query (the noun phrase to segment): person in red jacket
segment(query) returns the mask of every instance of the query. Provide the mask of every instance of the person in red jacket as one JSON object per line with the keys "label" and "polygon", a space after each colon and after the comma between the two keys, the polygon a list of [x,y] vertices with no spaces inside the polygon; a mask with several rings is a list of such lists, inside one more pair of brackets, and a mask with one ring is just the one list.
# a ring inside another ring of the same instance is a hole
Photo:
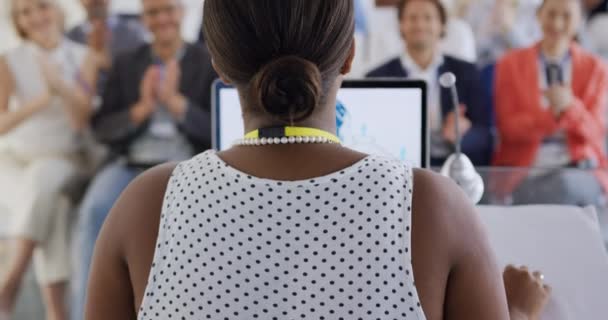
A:
{"label": "person in red jacket", "polygon": [[[598,169],[607,166],[605,124],[608,84],[608,70],[600,59],[583,50],[574,40],[582,18],[579,2],[575,0],[544,0],[538,12],[538,19],[544,34],[543,39],[534,46],[509,53],[498,62],[496,74],[496,112],[500,141],[494,160],[495,165],[504,166],[555,169],[570,167],[589,169]],[[532,192],[521,192],[535,198],[523,202],[548,201],[552,203],[591,204],[601,191],[608,188],[608,176],[603,173],[588,174],[580,173],[574,174],[552,169],[550,176],[545,175],[542,180],[544,184],[532,183]],[[520,175],[513,175],[499,182],[501,191],[510,194],[525,178],[525,171]],[[583,200],[562,196],[576,188],[582,192]],[[528,182],[540,181],[538,176],[528,177]],[[560,194],[555,189],[558,185],[566,188]],[[545,200],[543,194],[551,198]],[[579,188],[582,183],[586,188]]]}

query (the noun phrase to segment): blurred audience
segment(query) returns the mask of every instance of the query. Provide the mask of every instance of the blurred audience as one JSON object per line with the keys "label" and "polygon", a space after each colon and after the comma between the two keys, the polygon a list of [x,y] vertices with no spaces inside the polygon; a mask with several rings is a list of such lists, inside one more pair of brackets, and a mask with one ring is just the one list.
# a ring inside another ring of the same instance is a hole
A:
{"label": "blurred audience", "polygon": [[[556,169],[571,167],[590,169],[604,167],[608,164],[605,151],[605,135],[606,95],[608,91],[608,70],[600,59],[585,51],[573,41],[582,19],[580,4],[575,0],[545,0],[538,11],[538,17],[543,33],[543,39],[536,45],[509,53],[497,63],[496,104],[497,121],[500,134],[500,145],[493,163],[503,166],[532,167],[551,169],[546,174],[530,177],[520,186],[515,200],[519,203],[596,204],[603,192],[601,186],[608,187],[608,177],[602,173],[564,172]],[[508,193],[526,178],[514,175],[511,181],[500,181],[502,191]]]}
{"label": "blurred audience", "polygon": [[[63,320],[67,318],[65,299],[67,282],[70,277],[68,235],[69,231],[69,205],[62,190],[84,165],[79,159],[81,148],[79,137],[87,126],[92,109],[92,87],[95,82],[97,57],[84,47],[63,37],[63,15],[55,0],[11,0],[11,16],[15,29],[24,43],[0,58],[0,182],[0,207],[10,213],[12,225],[10,229],[15,251],[14,258],[9,267],[6,278],[0,281],[0,315],[9,316],[14,308],[18,292],[25,274],[32,260],[46,306],[48,319]],[[9,108],[9,101],[12,97],[17,100],[16,106]]]}
{"label": "blurred audience", "polygon": [[369,1],[363,0],[354,0],[355,8],[355,39],[358,49],[355,56],[352,70],[347,76],[348,78],[355,79],[359,79],[363,77],[368,68],[368,63],[371,56],[370,55],[371,51],[369,47],[370,35],[370,15],[369,17],[370,10]]}
{"label": "blurred audience", "polygon": [[[5,278],[0,280],[0,320],[11,315],[23,277],[32,261],[50,320],[67,320],[66,285],[71,275],[70,261],[77,261],[71,319],[82,320],[90,263],[96,239],[110,209],[128,184],[145,169],[167,161],[181,161],[211,147],[211,85],[217,76],[212,66],[201,29],[199,45],[187,43],[180,35],[184,17],[183,0],[142,0],[142,22],[109,13],[110,0],[80,0],[86,12],[86,21],[63,36],[65,18],[55,0],[10,0],[12,22],[23,44],[0,57],[0,181],[11,181],[0,185],[0,209],[10,213],[10,228],[15,254]],[[599,204],[608,189],[608,174],[595,169],[608,167],[605,120],[608,110],[608,68],[599,58],[582,48],[591,48],[608,58],[608,0],[559,0],[452,0],[453,16],[440,0],[356,0],[356,38],[358,46],[351,77],[418,79],[427,82],[432,166],[440,166],[454,150],[456,117],[463,136],[462,148],[475,164],[535,168],[533,175],[523,169],[520,174],[501,175],[490,187],[495,195],[512,195],[516,204],[546,203],[584,205]],[[512,319],[538,319],[551,294],[540,273],[510,266],[503,272]],[[112,156],[93,180],[80,207],[75,246],[76,259],[71,259],[68,236],[70,203],[65,188],[85,170],[86,133],[92,129],[97,139],[112,150]],[[439,77],[447,71],[456,74],[460,102],[459,111],[455,113],[450,91],[439,86]],[[476,64],[490,68],[485,92]],[[499,134],[497,153],[493,154],[495,112]],[[366,75],[366,69],[384,62]],[[153,43],[145,43],[150,33]],[[565,171],[561,168],[589,169]]]}
{"label": "blurred audience", "polygon": [[96,176],[88,190],[80,210],[80,221],[77,232],[79,265],[75,286],[78,293],[74,305],[73,319],[82,319],[86,285],[93,248],[102,225],[109,211],[125,187],[143,170],[164,162],[184,160],[210,147],[211,140],[210,89],[216,75],[212,68],[209,55],[205,48],[184,42],[179,34],[184,12],[181,0],[142,0],[143,10],[142,21],[154,37],[154,43],[140,47],[115,59],[104,92],[102,106],[93,119],[93,127],[97,137],[112,148],[117,157]]}
{"label": "blurred audience", "polygon": [[477,46],[475,36],[471,27],[468,23],[460,19],[448,16],[448,18],[445,31],[446,31],[445,35],[441,43],[441,50],[446,54],[448,54],[465,61],[472,63],[477,63],[478,57],[476,48]]}
{"label": "blurred audience", "polygon": [[[366,69],[377,65],[404,51],[404,45],[403,38],[399,31],[399,26],[398,7],[401,0],[363,0],[362,7],[365,11],[368,23],[368,32],[365,47],[358,45],[358,52],[365,51],[367,56],[365,62]],[[468,24],[461,19],[452,17],[448,17],[445,35],[441,41],[441,50],[446,53],[472,63],[476,62],[476,48],[474,35],[472,30]],[[359,65],[355,65],[356,71]],[[356,64],[360,62],[355,61]]]}
{"label": "blurred audience", "polygon": [[543,312],[549,300],[552,290],[548,285],[544,283],[544,275],[538,271],[532,272],[526,267],[517,268],[513,266],[507,266],[503,274],[503,276],[511,318],[511,320],[540,320]]}
{"label": "blurred audience", "polygon": [[70,30],[67,34],[68,38],[76,42],[86,45],[91,49],[95,51],[101,59],[99,66],[101,70],[97,84],[98,90],[98,94],[102,94],[101,89],[105,88],[105,83],[107,76],[107,72],[111,69],[113,59],[120,53],[138,47],[144,43],[146,33],[144,28],[136,21],[122,18],[116,15],[109,13],[110,0],[79,0],[86,12],[86,21]]}
{"label": "blurred audience", "polygon": [[[370,72],[367,76],[377,78],[404,78],[424,80],[428,87],[428,104],[431,134],[431,151],[432,165],[439,167],[454,150],[455,134],[455,117],[459,117],[463,139],[462,149],[476,165],[484,165],[489,163],[492,151],[492,113],[484,104],[479,84],[479,76],[475,65],[441,53],[440,41],[445,32],[447,17],[446,10],[438,0],[403,0],[399,9],[401,20],[400,30],[405,42],[406,50],[398,57]],[[457,114],[453,112],[454,108],[450,91],[441,87],[438,80],[439,76],[447,71],[456,74],[461,106]]]}
{"label": "blurred audience", "polygon": [[528,46],[539,40],[541,36],[541,32],[535,17],[535,13],[539,3],[535,0],[479,0],[475,1],[466,1],[466,8],[459,9],[463,19],[469,22],[475,33],[478,53],[478,65],[483,66],[494,62],[500,58],[504,54],[512,49]]}

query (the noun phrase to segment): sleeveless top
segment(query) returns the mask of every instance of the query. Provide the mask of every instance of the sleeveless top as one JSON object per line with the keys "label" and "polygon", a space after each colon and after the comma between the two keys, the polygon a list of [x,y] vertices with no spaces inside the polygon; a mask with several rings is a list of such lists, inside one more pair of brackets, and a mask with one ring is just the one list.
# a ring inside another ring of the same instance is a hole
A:
{"label": "sleeveless top", "polygon": [[[33,115],[9,133],[0,137],[0,149],[6,149],[25,159],[32,159],[40,156],[72,154],[80,149],[78,135],[72,128],[64,101],[59,97],[53,97],[49,106]],[[15,85],[16,108],[41,96],[47,87],[41,70],[39,57],[44,51],[32,42],[26,42],[19,47],[10,51],[4,56],[13,77]],[[47,52],[50,61],[57,65],[63,79],[71,86],[78,86],[80,68],[86,56],[86,47],[64,39],[57,48]]]}
{"label": "sleeveless top", "polygon": [[160,227],[151,271],[138,319],[282,319],[396,319],[425,320],[414,283],[411,258],[411,209],[413,185],[412,170],[401,162],[373,155],[341,171],[323,177],[299,181],[277,181],[253,177],[228,166],[211,150],[177,166],[169,182],[162,209]]}

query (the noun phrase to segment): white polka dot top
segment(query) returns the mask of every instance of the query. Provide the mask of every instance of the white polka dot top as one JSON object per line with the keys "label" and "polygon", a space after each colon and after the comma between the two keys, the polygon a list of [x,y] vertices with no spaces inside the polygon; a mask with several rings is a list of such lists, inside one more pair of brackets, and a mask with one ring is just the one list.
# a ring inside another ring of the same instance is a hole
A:
{"label": "white polka dot top", "polygon": [[255,178],[230,167],[211,150],[178,165],[171,178],[165,196],[154,260],[138,319],[216,319],[235,320],[270,319],[274,320],[309,319],[321,320],[346,319],[385,320],[394,319],[425,320],[414,283],[411,259],[411,202],[413,183],[412,170],[400,161],[370,156],[346,169],[323,177],[300,181],[279,181]]}

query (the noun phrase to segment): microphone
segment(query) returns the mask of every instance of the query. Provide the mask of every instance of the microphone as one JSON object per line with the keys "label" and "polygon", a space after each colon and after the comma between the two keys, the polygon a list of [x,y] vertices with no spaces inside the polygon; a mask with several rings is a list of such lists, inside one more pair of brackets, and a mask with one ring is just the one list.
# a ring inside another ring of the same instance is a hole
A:
{"label": "microphone", "polygon": [[458,92],[456,86],[457,79],[454,73],[450,72],[446,72],[441,75],[439,79],[439,84],[444,88],[450,90],[455,118],[455,131],[456,135],[455,148],[455,153],[448,157],[440,173],[456,182],[464,191],[471,201],[475,204],[479,203],[483,196],[485,188],[483,180],[481,176],[476,170],[472,162],[461,150],[462,137],[461,136],[459,113],[459,104]]}
{"label": "microphone", "polygon": [[547,82],[548,86],[559,85],[563,84],[563,72],[561,67],[559,64],[551,63],[546,66],[546,72]]}

